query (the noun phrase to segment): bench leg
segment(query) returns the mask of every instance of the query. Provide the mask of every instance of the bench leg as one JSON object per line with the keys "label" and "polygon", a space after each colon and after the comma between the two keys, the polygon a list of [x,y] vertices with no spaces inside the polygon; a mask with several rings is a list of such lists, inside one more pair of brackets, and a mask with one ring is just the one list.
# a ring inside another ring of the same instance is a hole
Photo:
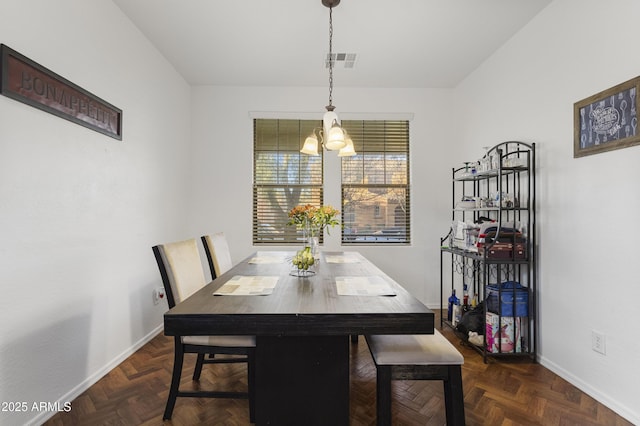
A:
{"label": "bench leg", "polygon": [[445,402],[447,425],[450,426],[465,426],[465,421],[464,402],[461,369],[461,365],[452,365],[448,367],[448,379],[444,381],[444,386]]}
{"label": "bench leg", "polygon": [[391,366],[377,366],[377,382],[376,399],[377,421],[377,426],[391,426]]}

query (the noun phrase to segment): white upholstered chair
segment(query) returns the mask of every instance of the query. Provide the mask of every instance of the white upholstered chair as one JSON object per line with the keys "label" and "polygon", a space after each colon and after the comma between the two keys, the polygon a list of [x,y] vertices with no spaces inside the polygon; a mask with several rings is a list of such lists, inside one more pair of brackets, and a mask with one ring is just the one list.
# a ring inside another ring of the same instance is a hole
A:
{"label": "white upholstered chair", "polygon": [[436,329],[433,335],[371,335],[366,338],[377,372],[377,393],[376,400],[377,426],[391,426],[391,380],[442,380],[444,384],[445,407],[447,426],[464,426],[465,420],[464,403],[461,370],[464,359],[462,354]]}
{"label": "white upholstered chair", "polygon": [[233,267],[233,265],[227,240],[224,233],[220,232],[201,237],[211,272],[212,280],[221,275]]}
{"label": "white upholstered chair", "polygon": [[[164,414],[163,419],[170,419],[178,397],[249,398],[250,420],[254,421],[254,384],[255,336],[175,336],[175,351],[173,373],[169,394]],[[159,268],[170,309],[203,287],[206,283],[196,240],[191,239],[183,241],[154,246],[153,251]],[[179,389],[184,353],[194,353],[198,354],[193,376],[194,382],[199,380],[203,364],[216,363],[246,362],[248,366],[248,392],[218,392],[196,391],[183,392]],[[239,357],[216,358],[215,354],[224,354],[239,355]],[[210,358],[204,358],[208,354]]]}

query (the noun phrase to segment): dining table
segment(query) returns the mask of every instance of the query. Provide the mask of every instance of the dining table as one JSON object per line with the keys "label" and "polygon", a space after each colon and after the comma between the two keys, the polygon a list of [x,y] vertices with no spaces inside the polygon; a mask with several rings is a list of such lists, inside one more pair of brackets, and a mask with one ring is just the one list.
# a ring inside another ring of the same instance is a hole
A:
{"label": "dining table", "polygon": [[404,288],[357,251],[322,251],[306,276],[300,276],[291,261],[296,252],[280,251],[256,251],[164,314],[164,334],[170,336],[205,335],[252,335],[256,337],[255,370],[255,420],[257,425],[349,425],[350,336],[377,334],[434,334],[434,313]]}

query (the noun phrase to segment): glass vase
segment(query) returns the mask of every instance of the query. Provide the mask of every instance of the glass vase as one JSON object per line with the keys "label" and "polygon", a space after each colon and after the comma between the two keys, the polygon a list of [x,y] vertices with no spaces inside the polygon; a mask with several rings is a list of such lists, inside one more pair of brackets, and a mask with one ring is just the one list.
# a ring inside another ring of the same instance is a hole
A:
{"label": "glass vase", "polygon": [[310,249],[312,255],[317,262],[319,259],[319,237],[317,236],[309,236],[307,240],[307,245]]}
{"label": "glass vase", "polygon": [[305,246],[309,248],[315,260],[319,260],[319,238],[320,230],[311,226],[306,226],[303,230],[303,238]]}

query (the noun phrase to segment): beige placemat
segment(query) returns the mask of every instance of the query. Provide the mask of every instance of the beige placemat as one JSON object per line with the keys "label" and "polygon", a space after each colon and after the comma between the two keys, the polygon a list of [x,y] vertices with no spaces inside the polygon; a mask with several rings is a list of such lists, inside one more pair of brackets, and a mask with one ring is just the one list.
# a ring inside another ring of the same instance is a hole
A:
{"label": "beige placemat", "polygon": [[253,264],[276,264],[283,263],[285,259],[284,256],[272,254],[270,254],[267,252],[259,252],[247,262]]}
{"label": "beige placemat", "polygon": [[389,283],[386,282],[382,277],[376,276],[361,276],[357,277],[336,277],[337,295],[348,296],[395,296],[396,294]]}
{"label": "beige placemat", "polygon": [[360,259],[354,255],[345,254],[342,254],[338,255],[326,255],[324,260],[328,263],[359,263]]}
{"label": "beige placemat", "polygon": [[272,293],[278,281],[279,277],[277,276],[242,276],[238,275],[233,277],[217,290],[213,295],[218,296],[225,296],[229,295],[234,296],[243,296],[268,295]]}

